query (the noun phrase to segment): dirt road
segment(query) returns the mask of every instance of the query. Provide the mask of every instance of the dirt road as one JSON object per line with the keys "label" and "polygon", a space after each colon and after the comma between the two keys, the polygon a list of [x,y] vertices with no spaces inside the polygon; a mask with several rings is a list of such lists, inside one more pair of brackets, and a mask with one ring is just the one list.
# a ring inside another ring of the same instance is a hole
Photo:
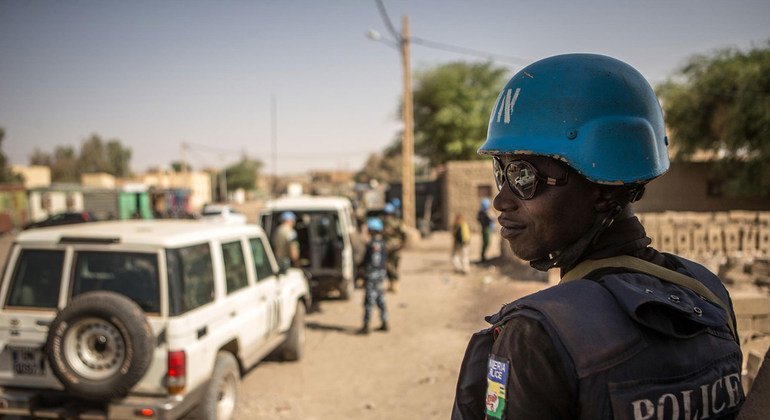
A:
{"label": "dirt road", "polygon": [[[468,339],[472,332],[484,326],[483,315],[495,312],[506,302],[545,287],[543,282],[520,282],[501,275],[495,267],[474,265],[469,275],[454,274],[449,259],[450,235],[445,232],[440,232],[408,249],[402,256],[402,291],[398,294],[387,294],[386,299],[391,319],[391,332],[375,332],[367,336],[355,335],[362,318],[362,291],[358,290],[351,301],[327,300],[320,302],[320,311],[307,316],[308,331],[305,356],[299,363],[263,362],[245,375],[237,411],[237,419],[382,419],[427,418],[445,419],[449,417],[459,367]],[[474,238],[471,256],[478,256],[478,238]]]}

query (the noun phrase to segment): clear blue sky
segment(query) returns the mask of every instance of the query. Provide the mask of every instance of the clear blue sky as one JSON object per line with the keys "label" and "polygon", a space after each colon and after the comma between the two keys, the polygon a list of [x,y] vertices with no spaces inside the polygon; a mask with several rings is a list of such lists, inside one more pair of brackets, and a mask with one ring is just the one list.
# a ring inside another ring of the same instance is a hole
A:
{"label": "clear blue sky", "polygon": [[[359,170],[367,156],[391,143],[400,127],[396,108],[402,90],[399,52],[364,36],[369,28],[388,34],[374,0],[148,1],[74,1],[0,0],[0,125],[6,132],[3,150],[12,163],[25,164],[35,147],[51,153],[56,145],[78,145],[93,132],[107,139],[117,138],[133,150],[132,170],[139,171],[180,159],[181,141],[194,144],[188,155],[192,167],[219,166],[236,161],[241,151],[264,162],[266,171],[271,171],[271,95],[277,100],[278,173],[296,173],[311,169]],[[569,52],[592,52],[614,56],[638,68],[653,83],[663,81],[692,55],[726,47],[746,48],[764,44],[770,37],[770,0],[605,0],[547,1],[447,0],[419,1],[383,0],[395,27],[401,28],[401,17],[408,13],[413,37],[534,61],[545,56]],[[477,61],[475,57],[412,45],[413,70],[457,60]],[[515,72],[520,66],[501,62]]]}

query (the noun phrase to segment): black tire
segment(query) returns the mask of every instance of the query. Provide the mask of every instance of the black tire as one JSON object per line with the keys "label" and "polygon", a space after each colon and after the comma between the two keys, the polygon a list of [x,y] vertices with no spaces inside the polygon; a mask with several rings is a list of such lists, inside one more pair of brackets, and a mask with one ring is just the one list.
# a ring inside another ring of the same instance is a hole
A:
{"label": "black tire", "polygon": [[304,350],[306,329],[305,320],[306,309],[304,304],[302,301],[298,301],[294,317],[293,319],[285,341],[281,346],[278,352],[280,358],[285,361],[295,361],[300,360],[303,355]]}
{"label": "black tire", "polygon": [[74,396],[91,400],[108,400],[125,396],[134,385],[144,376],[152,360],[155,341],[152,330],[142,309],[130,299],[114,292],[96,291],[76,296],[55,318],[50,326],[45,349],[47,358],[53,374],[59,379],[67,392]]}
{"label": "black tire", "polygon": [[220,351],[217,355],[212,375],[205,393],[203,399],[198,406],[194,418],[198,418],[206,420],[228,420],[233,418],[237,404],[240,387],[240,372],[238,362],[231,352]]}

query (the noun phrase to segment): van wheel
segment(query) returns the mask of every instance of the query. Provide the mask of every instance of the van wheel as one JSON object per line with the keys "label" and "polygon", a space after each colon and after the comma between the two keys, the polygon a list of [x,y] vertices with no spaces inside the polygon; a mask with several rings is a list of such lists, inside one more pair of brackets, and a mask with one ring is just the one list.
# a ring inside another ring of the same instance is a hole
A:
{"label": "van wheel", "polygon": [[45,349],[47,358],[52,371],[69,393],[75,396],[92,400],[106,400],[123,397],[145,374],[152,360],[154,347],[154,335],[143,311],[134,301],[118,293],[101,291],[94,291],[77,296],[55,318],[50,326]]}
{"label": "van wheel", "polygon": [[195,417],[207,420],[228,420],[234,418],[235,409],[237,404],[240,386],[240,373],[238,364],[232,353],[224,351],[220,351],[217,355],[213,372],[207,390],[198,408],[199,416]]}
{"label": "van wheel", "polygon": [[306,335],[305,317],[306,311],[304,303],[298,300],[295,314],[285,342],[281,346],[279,353],[282,360],[289,361],[296,361],[302,358]]}
{"label": "van wheel", "polygon": [[342,283],[339,288],[340,298],[344,300],[349,300],[353,296],[355,289],[355,283],[353,279],[344,279]]}

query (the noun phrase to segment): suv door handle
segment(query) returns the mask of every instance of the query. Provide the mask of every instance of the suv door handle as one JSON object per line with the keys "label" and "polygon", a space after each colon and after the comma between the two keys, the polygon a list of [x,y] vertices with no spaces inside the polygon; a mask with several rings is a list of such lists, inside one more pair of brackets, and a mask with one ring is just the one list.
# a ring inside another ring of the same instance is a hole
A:
{"label": "suv door handle", "polygon": [[207,333],[207,327],[205,326],[197,330],[197,338],[199,339],[206,335]]}

